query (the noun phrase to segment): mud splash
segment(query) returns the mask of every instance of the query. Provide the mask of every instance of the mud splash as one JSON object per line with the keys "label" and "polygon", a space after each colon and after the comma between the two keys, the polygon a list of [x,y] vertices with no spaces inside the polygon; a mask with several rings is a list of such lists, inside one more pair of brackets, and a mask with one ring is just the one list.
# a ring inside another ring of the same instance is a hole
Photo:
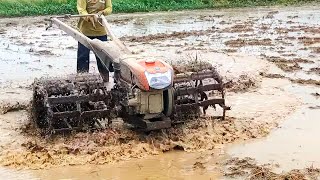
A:
{"label": "mud splash", "polygon": [[0,103],[0,114],[5,114],[12,111],[26,110],[28,109],[28,105],[26,104],[22,104],[19,102],[11,103],[3,102],[5,103]]}
{"label": "mud splash", "polygon": [[312,167],[308,167],[304,169],[300,170],[301,169],[295,169],[288,172],[278,173],[272,172],[272,168],[279,165],[275,164],[268,164],[258,165],[256,161],[254,159],[246,157],[248,158],[246,158],[241,159],[237,158],[233,158],[229,160],[223,165],[227,167],[227,171],[226,169],[224,175],[225,177],[238,178],[244,178],[250,180],[264,179],[285,180],[292,180],[313,179],[317,179],[320,175],[320,169],[319,169]]}
{"label": "mud splash", "polygon": [[231,80],[225,83],[224,86],[227,90],[229,92],[248,92],[246,91],[251,90],[259,87],[260,86],[260,82],[256,79],[252,78],[247,75],[240,75],[238,80],[234,81],[235,80]]}
{"label": "mud splash", "polygon": [[135,132],[127,129],[119,128],[115,128],[100,132],[94,133],[79,133],[70,137],[57,137],[52,140],[45,140],[39,137],[34,137],[22,144],[23,149],[19,150],[6,150],[1,152],[0,161],[1,165],[18,168],[36,169],[47,168],[55,166],[93,164],[106,164],[128,159],[133,158],[139,158],[146,157],[150,155],[158,155],[171,150],[181,150],[189,152],[212,150],[218,145],[229,143],[239,140],[243,140],[253,138],[257,138],[265,136],[273,126],[268,122],[262,123],[258,123],[230,118],[224,121],[220,121],[204,118],[202,118],[176,127],[158,132],[152,132],[148,135]]}
{"label": "mud splash", "polygon": [[[52,139],[45,139],[37,134],[34,134],[34,129],[30,125],[23,129],[25,140],[18,147],[10,148],[5,148],[0,155],[0,165],[22,169],[43,169],[60,166],[94,164],[92,165],[110,164],[134,158],[144,158],[165,153],[172,151],[200,152],[217,149],[222,145],[244,140],[264,137],[273,129],[286,114],[291,112],[296,106],[294,99],[281,91],[277,84],[273,84],[276,88],[272,88],[274,93],[278,96],[268,94],[270,85],[263,82],[261,88],[256,92],[251,92],[244,93],[241,97],[239,94],[228,96],[227,102],[235,102],[231,106],[235,105],[235,109],[231,113],[225,121],[207,118],[201,118],[196,120],[192,120],[169,129],[146,134],[133,131],[124,127],[121,121],[115,121],[112,128],[101,132],[91,133],[79,133],[67,136],[59,136]],[[260,112],[265,112],[267,115],[271,107],[276,107],[280,106],[279,111],[272,111],[274,115],[266,117],[260,113],[248,114],[249,111],[242,107],[257,111],[253,108],[258,108]],[[264,99],[264,97],[276,99],[286,97],[282,104],[277,102],[264,103],[266,102],[258,99]],[[249,97],[257,96],[258,93],[259,98],[243,101]],[[201,169],[201,165],[196,163],[195,168]],[[251,107],[253,103],[258,107]],[[207,113],[210,117],[211,110]],[[283,81],[278,84],[284,85]]]}

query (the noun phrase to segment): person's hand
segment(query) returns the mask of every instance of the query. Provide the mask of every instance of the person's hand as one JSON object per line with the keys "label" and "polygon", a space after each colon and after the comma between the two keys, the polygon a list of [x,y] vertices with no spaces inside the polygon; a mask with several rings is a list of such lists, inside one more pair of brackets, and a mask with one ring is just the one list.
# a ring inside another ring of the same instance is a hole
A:
{"label": "person's hand", "polygon": [[91,19],[94,17],[92,16],[87,15],[87,16],[84,17],[84,20],[88,22],[89,22],[93,21]]}
{"label": "person's hand", "polygon": [[103,15],[104,15],[103,11],[99,11],[97,14],[98,17],[102,16]]}
{"label": "person's hand", "polygon": [[94,19],[95,17],[95,22],[97,22],[101,25],[102,25],[102,21],[101,16],[105,15],[104,14],[103,11],[99,11],[99,12],[95,14]]}
{"label": "person's hand", "polygon": [[96,28],[95,23],[96,22],[98,21],[96,20],[95,16],[86,16],[85,19],[87,22],[91,22],[94,28]]}

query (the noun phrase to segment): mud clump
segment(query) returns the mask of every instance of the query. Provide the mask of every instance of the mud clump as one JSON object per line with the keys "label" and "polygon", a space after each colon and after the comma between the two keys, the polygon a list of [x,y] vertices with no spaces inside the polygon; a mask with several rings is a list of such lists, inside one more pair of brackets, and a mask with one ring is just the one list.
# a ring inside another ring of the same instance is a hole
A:
{"label": "mud clump", "polygon": [[316,63],[314,61],[306,59],[300,58],[295,58],[292,60],[293,62],[302,63],[311,64]]}
{"label": "mud clump", "polygon": [[215,18],[220,18],[224,16],[225,15],[201,15],[197,18],[203,21],[214,21]]}
{"label": "mud clump", "polygon": [[237,52],[237,49],[225,49],[222,51],[229,53],[233,53]]}
{"label": "mud clump", "polygon": [[298,63],[286,64],[288,63],[275,63],[279,68],[286,72],[291,72],[299,70],[303,69],[302,68]]}
{"label": "mud clump", "polygon": [[305,37],[299,37],[298,40],[306,46],[309,46],[313,44],[320,43],[320,37],[307,37],[303,36]]}
{"label": "mud clump", "polygon": [[6,34],[6,30],[4,29],[0,29],[0,34]]}
{"label": "mud clump", "polygon": [[265,18],[272,19],[274,18],[274,15],[279,13],[279,11],[272,11],[268,12],[268,13],[265,17]]}
{"label": "mud clump", "polygon": [[18,24],[14,22],[8,22],[10,23],[6,23],[5,26],[6,27],[14,27],[18,26]]}
{"label": "mud clump", "polygon": [[[274,30],[279,34],[288,34],[290,32],[302,32],[306,29],[304,28],[309,28],[305,26],[291,26],[290,28],[276,27]],[[291,24],[295,22],[289,21],[286,23]]]}
{"label": "mud clump", "polygon": [[231,24],[231,22],[227,22],[223,20],[218,23],[221,25]]}
{"label": "mud clump", "polygon": [[232,47],[238,47],[236,48],[247,46],[273,46],[272,41],[271,39],[264,39],[258,40],[254,39],[248,40],[250,39],[238,39],[234,40],[230,40],[225,42],[225,45]]}
{"label": "mud clump", "polygon": [[31,48],[27,51],[32,52],[36,55],[41,56],[49,55],[47,56],[51,55],[53,55],[55,54],[48,50],[36,50],[32,48]]}
{"label": "mud clump", "polygon": [[299,58],[291,59],[293,60],[288,60],[284,58],[276,57],[267,57],[267,60],[274,63],[281,69],[286,72],[291,72],[299,70],[303,69],[302,68],[298,63],[313,63],[315,62],[308,60]]}
{"label": "mud clump", "polygon": [[294,16],[287,16],[287,18],[294,19],[300,17],[296,15]]}
{"label": "mud clump", "polygon": [[260,75],[264,77],[269,78],[279,79],[286,78],[284,75],[278,74],[274,74],[264,73],[260,73]]}
{"label": "mud clump", "polygon": [[229,28],[224,29],[223,32],[236,33],[248,32],[252,32],[255,30],[252,28],[252,24],[237,24],[239,25],[235,25]]}
{"label": "mud clump", "polygon": [[[50,141],[46,141],[36,138],[34,140],[30,140],[22,144],[25,150],[17,151],[13,153],[9,151],[1,153],[0,161],[2,165],[22,168],[39,169],[49,167],[62,165],[103,164],[123,160],[130,157],[135,158],[146,156],[148,154],[158,154],[158,152],[153,152],[150,145],[143,143],[135,143],[134,140],[127,143],[121,143],[122,137],[119,132],[105,131],[104,132],[91,134],[80,133],[69,138],[61,137]],[[127,138],[131,139],[130,134],[126,134]],[[134,137],[138,140],[140,138]]]}
{"label": "mud clump", "polygon": [[175,61],[170,62],[170,63],[174,70],[175,74],[185,73],[190,72],[197,72],[205,70],[213,70],[215,69],[212,64],[206,61],[200,60],[197,55],[195,58],[191,57],[188,59],[183,59]]}
{"label": "mud clump", "polygon": [[205,169],[205,167],[203,163],[201,162],[197,162],[193,164],[193,168],[196,169]]}
{"label": "mud clump", "polygon": [[320,75],[320,68],[318,67],[314,67],[316,68],[312,68],[307,72],[310,73],[314,73]]}
{"label": "mud clump", "polygon": [[[288,34],[288,33],[290,30],[291,29],[283,28],[275,28],[276,32],[279,34]],[[291,31],[292,31],[293,30],[291,30]]]}
{"label": "mud clump", "polygon": [[22,144],[20,149],[11,149],[3,150],[0,154],[0,165],[28,169],[39,169],[57,166],[89,164],[102,164],[111,163],[132,158],[140,158],[152,155],[156,155],[179,148],[189,152],[214,149],[216,145],[231,143],[237,140],[242,140],[261,137],[265,136],[275,124],[270,124],[266,122],[262,124],[257,122],[251,121],[237,120],[228,116],[226,120],[222,121],[206,118],[202,118],[181,124],[166,130],[152,132],[148,135],[127,129],[118,127],[99,132],[91,133],[78,133],[68,137],[58,136],[52,139],[47,140],[37,136],[31,137]]}
{"label": "mud clump", "polygon": [[235,80],[237,81],[232,80],[228,81],[229,82],[224,83],[224,87],[229,91],[227,92],[246,92],[250,89],[252,89],[258,87],[259,87],[260,84],[255,80],[251,78],[247,75],[241,75],[240,74],[239,79]]}
{"label": "mud clump", "polygon": [[225,178],[226,177],[239,178],[243,178],[253,180],[262,180],[266,179],[283,180],[295,180],[312,179],[316,179],[320,177],[320,169],[312,167],[310,167],[300,170],[295,169],[288,172],[284,172],[279,174],[272,171],[273,166],[272,164],[268,164],[258,165],[254,159],[248,157],[243,159],[235,158],[230,159],[225,162],[224,166],[227,168],[224,173]]}
{"label": "mud clump", "polygon": [[316,48],[312,48],[312,52],[315,53],[316,53],[320,54],[320,47],[314,47]]}
{"label": "mud clump", "polygon": [[315,85],[320,86],[320,81],[311,79],[306,80],[304,79],[290,79],[291,82],[305,85]]}
{"label": "mud clump", "polygon": [[110,21],[110,23],[118,24],[122,25],[126,25],[127,24],[134,19],[132,18],[125,18],[123,19],[115,19]]}
{"label": "mud clump", "polygon": [[123,41],[136,42],[140,42],[159,41],[163,41],[167,39],[173,39],[171,38],[178,39],[182,39],[191,36],[202,36],[211,33],[216,32],[216,30],[214,29],[208,29],[206,30],[200,30],[184,31],[180,32],[174,31],[174,32],[169,34],[165,33],[152,34],[145,36],[137,37],[139,36],[126,36],[119,39]]}
{"label": "mud clump", "polygon": [[290,63],[290,61],[286,59],[278,57],[277,57],[271,56],[273,57],[266,57],[266,58],[269,62],[278,63]]}
{"label": "mud clump", "polygon": [[15,111],[24,110],[28,109],[28,105],[17,102],[13,103],[8,103],[0,102],[0,114],[5,114],[9,112]]}
{"label": "mud clump", "polygon": [[320,109],[320,106],[310,106],[309,109]]}
{"label": "mud clump", "polygon": [[318,34],[320,33],[320,29],[317,27],[306,27],[302,29],[307,33]]}

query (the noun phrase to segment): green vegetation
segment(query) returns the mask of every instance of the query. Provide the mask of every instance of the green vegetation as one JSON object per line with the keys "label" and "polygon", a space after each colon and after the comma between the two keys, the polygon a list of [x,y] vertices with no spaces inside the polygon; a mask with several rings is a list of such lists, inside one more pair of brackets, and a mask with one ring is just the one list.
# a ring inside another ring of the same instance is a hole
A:
{"label": "green vegetation", "polygon": [[[319,0],[113,0],[113,13],[126,12],[137,12],[160,11],[191,9],[214,8],[242,7],[255,6],[278,5],[288,5],[302,3],[314,2]],[[64,14],[76,14],[76,0],[0,0],[0,17],[20,16],[41,15]]]}
{"label": "green vegetation", "polygon": [[13,16],[20,16],[41,15],[58,14],[75,13],[76,11],[76,0],[68,0],[64,1],[54,0],[0,0],[0,16],[4,17]]}

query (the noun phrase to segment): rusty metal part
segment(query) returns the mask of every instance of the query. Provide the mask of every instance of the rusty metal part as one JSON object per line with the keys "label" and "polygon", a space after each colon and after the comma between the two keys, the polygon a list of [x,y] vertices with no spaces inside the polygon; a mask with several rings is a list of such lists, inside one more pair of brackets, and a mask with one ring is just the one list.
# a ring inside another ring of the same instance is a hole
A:
{"label": "rusty metal part", "polygon": [[108,123],[108,117],[110,117],[111,110],[110,105],[111,97],[110,93],[105,86],[103,81],[99,75],[87,74],[82,75],[76,75],[70,76],[64,79],[37,79],[33,86],[33,99],[34,119],[38,127],[45,130],[45,133],[49,134],[61,131],[81,130],[99,128],[104,128],[102,124]]}
{"label": "rusty metal part", "polygon": [[[201,113],[200,108],[205,112],[209,106],[215,107],[218,104],[223,110],[223,114],[218,117],[224,119],[225,115],[225,111],[229,109],[225,104],[224,94],[221,77],[213,70],[190,73],[180,74],[175,77],[173,88],[163,91],[163,104],[164,111],[160,113],[139,113],[136,108],[137,105],[146,104],[149,100],[143,103],[134,99],[141,96],[132,97],[129,93],[132,87],[119,83],[108,90],[100,75],[87,74],[79,75],[74,75],[61,79],[51,78],[36,80],[34,84],[34,96],[33,100],[34,116],[35,123],[48,134],[63,131],[73,131],[97,129],[103,129],[110,123],[112,118],[116,116],[123,118],[124,122],[131,124],[137,128],[146,131],[168,128],[173,124],[180,123],[192,118],[198,117]],[[155,93],[161,95],[162,93],[150,92],[143,92],[151,95]],[[133,100],[138,101],[133,104]]]}
{"label": "rusty metal part", "polygon": [[222,109],[222,116],[216,116],[215,118],[225,119],[226,110],[230,110],[230,107],[225,106],[224,91],[223,85],[222,83],[222,79],[215,69],[211,70],[205,70],[197,72],[179,74],[175,76],[173,88],[175,89],[174,96],[174,115],[173,119],[177,122],[192,118],[198,117],[201,113],[200,108],[202,108],[203,113],[206,114],[206,111],[210,106],[216,108],[216,105],[219,105]]}

